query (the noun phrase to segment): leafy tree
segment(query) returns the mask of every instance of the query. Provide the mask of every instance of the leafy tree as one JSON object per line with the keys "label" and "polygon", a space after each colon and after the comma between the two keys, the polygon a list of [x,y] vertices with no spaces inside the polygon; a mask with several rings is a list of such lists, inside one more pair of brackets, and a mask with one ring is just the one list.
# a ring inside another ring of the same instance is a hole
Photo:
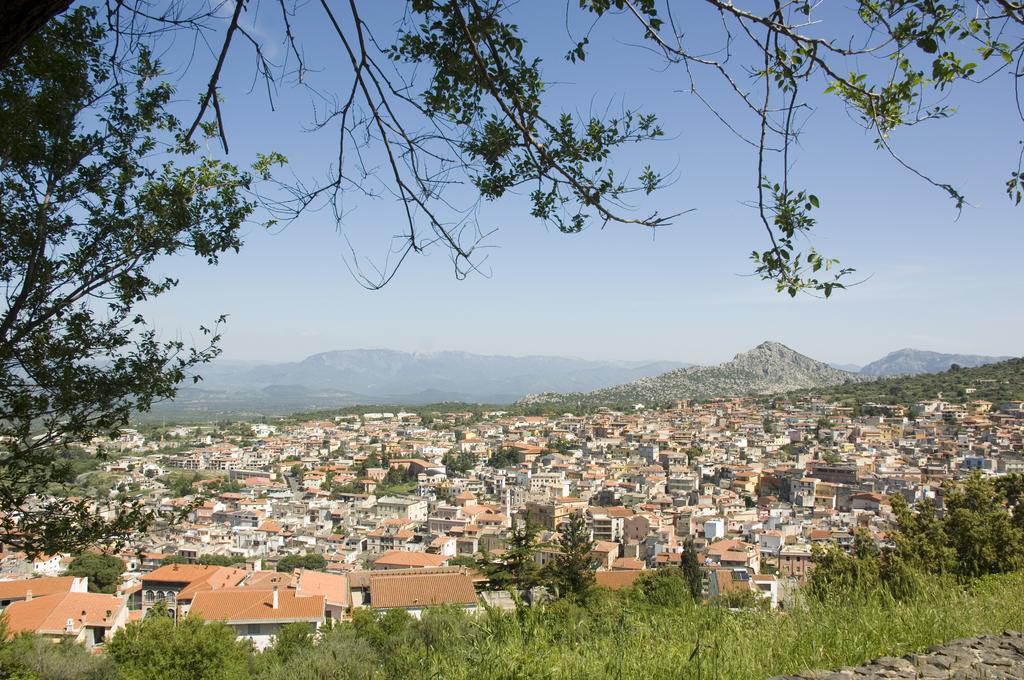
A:
{"label": "leafy tree", "polygon": [[1006,498],[993,481],[975,472],[961,485],[949,491],[946,498],[945,533],[957,557],[957,574],[968,578],[989,574],[1012,572],[1024,565],[1024,531],[1014,523],[1006,508]]}
{"label": "leafy tree", "polygon": [[[286,662],[282,662],[272,654],[261,655],[257,660],[266,665],[257,676],[262,680],[373,680],[382,676],[381,669],[384,662],[379,653],[369,641],[359,635],[354,625],[342,624],[321,631],[317,644],[296,648]],[[399,656],[397,666],[408,659],[404,656]],[[354,613],[354,617],[363,618],[361,610]],[[402,673],[397,673],[392,677],[402,677]]]}
{"label": "leafy tree", "polygon": [[196,470],[191,473],[183,472],[170,473],[164,480],[171,494],[178,497],[190,496],[196,493],[195,484],[203,480],[203,476]]}
{"label": "leafy tree", "polygon": [[478,567],[478,562],[474,557],[467,555],[458,555],[449,559],[448,562],[449,566],[463,566],[475,569]]}
{"label": "leafy tree", "polygon": [[876,586],[879,581],[879,564],[874,556],[855,556],[847,553],[834,544],[816,545],[812,548],[812,559],[814,566],[807,585],[808,592],[820,601],[841,600]]}
{"label": "leafy tree", "polygon": [[912,511],[902,497],[896,496],[892,501],[897,527],[892,539],[895,545],[895,554],[909,566],[931,573],[950,573],[962,578],[971,578],[988,574],[1009,572],[1024,566],[1024,531],[1011,513],[1013,506],[1008,497],[1015,496],[1016,480],[996,482],[973,472],[962,484],[947,485],[945,497],[946,513],[940,518],[930,503],[918,503],[917,512]]}
{"label": "leafy tree", "polygon": [[224,566],[226,567],[234,565],[245,560],[233,555],[229,555],[207,554],[199,557],[196,561],[196,563],[201,565]]}
{"label": "leafy tree", "polygon": [[279,633],[275,636],[271,652],[285,663],[299,651],[312,645],[314,636],[311,627],[305,623],[290,623],[281,627]]}
{"label": "leafy tree", "polygon": [[684,550],[681,561],[681,568],[688,591],[693,599],[699,601],[703,596],[703,586],[704,574],[692,539],[687,539],[684,546]]}
{"label": "leafy tree", "polygon": [[487,463],[489,467],[500,468],[512,467],[518,463],[518,458],[515,449],[508,447],[499,447],[490,458]]}
{"label": "leafy tree", "polygon": [[1024,474],[1018,473],[1000,476],[996,481],[997,488],[1001,494],[1005,497],[1008,508],[1012,514],[1012,518],[1015,525],[1020,529],[1024,530]]}
{"label": "leafy tree", "polygon": [[67,573],[72,576],[88,578],[88,592],[112,594],[116,592],[125,568],[124,561],[114,555],[90,553],[83,553],[75,558],[70,564]]}
{"label": "leafy tree", "polygon": [[[178,340],[162,341],[138,311],[138,305],[173,288],[178,280],[153,274],[151,265],[163,256],[192,254],[211,264],[241,245],[239,230],[256,205],[245,197],[254,176],[220,160],[194,157],[199,145],[185,139],[177,120],[163,109],[174,95],[147,49],[139,50],[130,64],[112,58],[94,9],[79,8],[42,28],[0,72],[0,283],[7,292],[0,310],[0,528],[7,540],[28,553],[75,551],[103,540],[119,544],[155,517],[136,502],[117,505],[112,521],[85,499],[40,493],[71,482],[62,453],[70,446],[102,434],[116,436],[134,411],[148,409],[155,400],[170,398],[190,370],[216,356],[217,331],[204,328],[210,345],[190,348]],[[264,175],[273,159],[264,159],[257,170]]]}
{"label": "leafy tree", "polygon": [[168,603],[165,599],[161,598],[154,601],[153,603],[146,612],[144,618],[156,618],[160,617],[165,618],[171,618],[171,614]]}
{"label": "leafy tree", "polygon": [[528,520],[510,530],[505,551],[496,557],[485,552],[477,562],[482,573],[486,575],[491,586],[498,589],[514,588],[520,590],[532,588],[541,584],[542,580],[541,568],[535,558],[538,552],[546,546],[539,538],[541,526]]}
{"label": "leafy tree", "polygon": [[651,604],[664,607],[678,607],[694,600],[688,584],[681,570],[672,568],[661,568],[644,572],[635,582],[634,587],[642,594],[644,599]]}
{"label": "leafy tree", "polygon": [[934,505],[930,502],[919,503],[915,512],[911,509],[903,496],[898,494],[891,497],[891,504],[896,520],[896,530],[892,534],[891,539],[895,547],[894,552],[909,565],[933,573],[956,573],[958,556],[946,532],[945,522],[937,514]]}
{"label": "leafy tree", "polygon": [[585,597],[594,584],[596,564],[593,554],[596,544],[587,525],[586,519],[581,512],[572,515],[562,531],[558,540],[559,552],[549,565],[548,576],[560,596],[581,599]]}
{"label": "leafy tree", "polygon": [[0,677],[22,680],[104,680],[115,676],[115,670],[109,659],[91,654],[81,645],[65,638],[56,644],[52,639],[29,633],[21,633],[8,640],[5,624],[0,639]]}
{"label": "leafy tree", "polygon": [[326,558],[322,555],[317,553],[307,553],[303,555],[288,555],[280,559],[277,564],[276,569],[278,572],[289,573],[295,569],[324,570],[327,564]]}
{"label": "leafy tree", "polygon": [[467,452],[460,452],[456,454],[450,451],[445,454],[442,461],[446,467],[447,471],[449,475],[463,475],[467,472],[475,467],[477,461],[474,454]]}
{"label": "leafy tree", "polygon": [[[320,127],[332,122],[342,148],[365,147],[330,171],[324,183],[295,182],[285,207],[294,213],[329,205],[340,225],[345,214],[340,203],[355,191],[373,195],[382,182],[404,210],[405,226],[399,260],[436,242],[449,250],[460,276],[474,269],[485,232],[472,222],[473,208],[453,208],[443,192],[446,183],[472,185],[482,200],[497,200],[520,187],[530,186],[530,214],[572,234],[592,223],[621,223],[655,229],[676,217],[632,211],[625,202],[632,195],[652,193],[666,184],[666,175],[647,165],[630,174],[617,153],[664,136],[661,120],[635,106],[607,116],[553,111],[536,45],[519,32],[515,4],[498,0],[412,1],[393,38],[362,11],[375,3],[352,1],[340,10],[328,3],[284,4],[276,25],[266,16],[260,36],[246,29],[257,9],[242,0],[214,6],[168,0],[147,5],[120,2],[108,20],[127,51],[166,32],[192,31],[195,43],[219,34],[221,43],[201,80],[207,84],[187,136],[207,125],[228,149],[228,131],[219,106],[219,78],[243,41],[255,48],[256,66],[270,93],[293,77],[303,87],[310,87],[302,32],[295,30],[297,16],[329,26],[345,55],[328,80],[354,84],[341,92],[319,92],[321,101],[338,101]],[[995,80],[991,76],[1014,67],[1024,49],[1024,7],[1011,0],[968,0],[950,3],[859,0],[837,9],[810,2],[742,6],[729,0],[709,0],[680,8],[658,0],[583,0],[566,12],[566,25],[588,24],[584,37],[565,40],[568,62],[580,65],[599,45],[596,24],[612,24],[635,35],[638,49],[632,53],[615,44],[627,73],[633,54],[664,58],[666,88],[677,89],[680,76],[688,84],[685,91],[752,149],[746,194],[757,208],[753,221],[765,231],[764,243],[751,254],[755,273],[792,296],[807,289],[829,296],[852,271],[804,244],[816,225],[820,199],[792,176],[794,154],[809,142],[803,128],[810,110],[829,110],[833,99],[851,114],[854,138],[864,131],[882,156],[947,197],[958,211],[968,200],[959,189],[899,154],[898,132],[928,122],[938,142],[945,141],[938,122],[956,113],[949,92]],[[13,1],[0,36],[0,68],[38,27],[67,9],[68,0]],[[1024,199],[1020,155],[1007,151],[1005,193],[1014,204]],[[371,276],[354,267],[364,285],[378,288],[392,279],[396,263]],[[276,64],[266,58],[271,44],[282,42],[289,57]],[[379,171],[363,159],[376,156],[390,158]],[[718,90],[725,91],[738,112],[722,105]],[[689,39],[695,29],[703,40]]]}
{"label": "leafy tree", "polygon": [[117,632],[107,645],[106,653],[117,665],[117,677],[126,680],[147,680],[154,678],[169,680],[247,680],[249,676],[250,653],[245,643],[237,641],[234,630],[221,622],[206,623],[196,616],[186,616],[176,624],[168,616],[156,616],[134,622]]}

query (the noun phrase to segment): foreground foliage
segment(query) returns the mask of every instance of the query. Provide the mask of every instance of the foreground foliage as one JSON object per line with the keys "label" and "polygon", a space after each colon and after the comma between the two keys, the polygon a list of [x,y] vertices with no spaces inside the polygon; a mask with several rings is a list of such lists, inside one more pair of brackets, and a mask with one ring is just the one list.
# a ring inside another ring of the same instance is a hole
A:
{"label": "foreground foliage", "polygon": [[[762,678],[772,674],[860,663],[884,655],[901,655],[955,638],[1024,627],[1024,574],[1019,572],[960,582],[951,576],[920,576],[913,595],[897,600],[885,588],[866,588],[844,601],[804,598],[782,613],[754,609],[739,611],[693,602],[680,587],[677,597],[664,598],[665,588],[645,594],[640,588],[614,593],[597,588],[584,603],[567,600],[512,612],[490,611],[474,618],[450,607],[428,610],[420,622],[397,610],[378,617],[360,610],[353,621],[324,630],[314,646],[298,631],[286,631],[278,648],[258,655],[235,642],[228,627],[187,618],[175,628],[169,619],[154,616],[115,635],[104,658],[90,658],[71,646],[36,644],[32,636],[19,637],[0,648],[0,675],[44,679],[68,677],[199,677],[310,680],[429,677],[484,680],[492,678]],[[75,659],[73,675],[61,675],[71,659]]]}
{"label": "foreground foliage", "polygon": [[154,264],[166,257],[192,255],[211,265],[241,246],[241,229],[255,209],[250,188],[279,157],[261,159],[252,173],[211,157],[197,157],[199,144],[184,138],[179,122],[166,111],[175,92],[162,78],[159,64],[144,49],[128,64],[112,58],[103,23],[94,9],[82,7],[45,26],[0,73],[0,284],[6,291],[0,310],[0,523],[7,544],[31,554],[79,551],[100,543],[122,544],[156,517],[138,502],[114,503],[112,518],[66,488],[74,482],[71,449],[101,434],[116,437],[135,411],[147,411],[154,402],[175,396],[177,386],[196,368],[218,355],[216,328],[202,328],[203,344],[195,347],[177,339],[163,340],[140,312],[140,305],[173,289],[179,281],[156,272]]}

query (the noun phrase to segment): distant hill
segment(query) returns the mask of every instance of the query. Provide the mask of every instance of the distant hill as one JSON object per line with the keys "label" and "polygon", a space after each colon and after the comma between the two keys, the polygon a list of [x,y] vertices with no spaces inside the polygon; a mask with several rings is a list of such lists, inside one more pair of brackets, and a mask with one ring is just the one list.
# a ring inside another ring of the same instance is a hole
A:
{"label": "distant hill", "polygon": [[844,371],[853,373],[857,373],[861,371],[861,366],[857,364],[849,364],[830,362],[829,365],[836,369]]}
{"label": "distant hill", "polygon": [[936,399],[940,394],[943,400],[954,402],[964,402],[976,399],[991,401],[996,405],[1012,401],[1024,401],[1024,358],[1016,358],[1005,361],[972,368],[964,368],[914,376],[892,377],[795,392],[792,396],[813,395],[829,401],[837,401],[852,405],[870,403],[911,405],[921,401]]}
{"label": "distant hill", "polygon": [[777,342],[765,342],[746,352],[736,355],[734,359],[716,366],[697,366],[671,370],[655,377],[640,378],[630,383],[583,393],[558,394],[552,393],[532,395],[520,401],[519,405],[563,405],[567,407],[642,403],[651,405],[662,404],[679,399],[755,394],[772,394],[803,388],[818,387],[856,382],[866,379],[859,375],[839,370],[803,355]]}
{"label": "distant hill", "polygon": [[974,355],[948,354],[907,348],[893,352],[878,360],[861,367],[860,373],[870,376],[895,376],[945,372],[954,364],[964,368],[970,368],[1005,361],[1013,357],[1002,357]]}
{"label": "distant hill", "polygon": [[410,353],[385,349],[357,349],[319,353],[293,363],[218,361],[197,370],[204,380],[182,387],[176,400],[158,405],[154,412],[164,416],[216,416],[237,413],[278,413],[361,404],[421,404],[448,401],[507,404],[535,391],[588,391],[658,374],[687,364],[665,361],[602,361],[546,356],[513,357],[450,351],[426,353]]}

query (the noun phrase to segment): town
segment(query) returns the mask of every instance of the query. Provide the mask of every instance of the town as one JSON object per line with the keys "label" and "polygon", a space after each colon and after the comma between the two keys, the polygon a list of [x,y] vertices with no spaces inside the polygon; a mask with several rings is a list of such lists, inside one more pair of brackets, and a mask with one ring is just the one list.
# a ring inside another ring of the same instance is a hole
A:
{"label": "town", "polygon": [[[912,405],[866,404],[856,409],[809,397],[799,399],[721,398],[699,402],[679,401],[670,409],[597,410],[584,415],[527,416],[500,410],[360,412],[308,420],[153,427],[150,435],[126,429],[118,439],[95,439],[85,453],[106,455],[96,468],[79,476],[78,485],[93,490],[98,511],[107,499],[135,500],[165,518],[114,556],[124,564],[102,591],[73,569],[77,556],[61,554],[28,557],[8,548],[1,559],[0,601],[8,628],[100,648],[112,634],[156,608],[177,620],[192,612],[209,621],[223,621],[258,650],[268,647],[287,624],[304,623],[312,629],[351,618],[359,608],[381,613],[398,608],[416,617],[437,604],[471,611],[486,607],[513,608],[517,603],[506,589],[494,588],[476,565],[503,554],[516,527],[536,526],[539,547],[532,557],[541,567],[558,556],[558,537],[573,517],[585,519],[596,585],[617,590],[662,567],[680,567],[688,550],[696,554],[701,572],[700,597],[705,600],[752,599],[767,608],[783,608],[812,572],[815,546],[832,545],[849,550],[859,532],[884,548],[892,519],[892,498],[943,508],[944,483],[976,475],[1024,473],[1024,403],[926,401]],[[542,588],[523,595],[544,598]]]}

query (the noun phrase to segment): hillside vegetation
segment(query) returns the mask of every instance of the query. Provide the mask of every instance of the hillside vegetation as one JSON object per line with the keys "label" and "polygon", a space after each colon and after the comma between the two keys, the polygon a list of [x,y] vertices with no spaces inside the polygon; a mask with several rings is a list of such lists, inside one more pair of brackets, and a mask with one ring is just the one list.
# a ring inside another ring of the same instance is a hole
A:
{"label": "hillside vegetation", "polygon": [[642,403],[649,406],[666,404],[679,399],[698,399],[721,396],[762,395],[786,392],[792,390],[845,384],[865,380],[862,376],[837,369],[803,355],[777,342],[765,342],[746,352],[736,355],[733,360],[714,366],[697,366],[671,370],[655,377],[641,378],[629,383],[585,393],[547,393],[529,396],[516,403],[520,406],[557,405],[571,410],[598,406],[616,406]]}
{"label": "hillside vegetation", "polygon": [[1024,401],[1024,358],[1017,358],[1002,362],[971,368],[954,368],[945,372],[904,377],[890,378],[799,391],[790,396],[802,396],[813,395],[829,401],[836,401],[851,405],[870,403],[897,404],[908,406],[920,401],[934,399],[941,395],[944,400],[960,403],[977,399],[987,400],[997,404],[1013,401]]}
{"label": "hillside vegetation", "polygon": [[[709,678],[745,680],[810,669],[855,665],[883,655],[901,655],[955,638],[1024,627],[1024,573],[984,577],[964,586],[950,578],[930,577],[909,600],[898,601],[881,588],[861,593],[858,597],[818,602],[811,598],[783,613],[755,609],[736,611],[683,598],[667,602],[660,591],[598,592],[583,605],[567,600],[514,612],[490,611],[476,619],[446,607],[428,611],[421,622],[397,611],[378,618],[361,611],[354,622],[335,625],[315,646],[303,635],[284,634],[274,649],[259,655],[250,651],[222,624],[171,626],[169,620],[154,616],[135,626],[133,635],[118,634],[104,657],[91,657],[80,647],[43,642],[26,635],[0,646],[0,674],[22,678],[63,679],[208,677],[220,680],[299,680],[435,678],[477,680],[524,678]],[[208,672],[190,676],[197,668]]]}

